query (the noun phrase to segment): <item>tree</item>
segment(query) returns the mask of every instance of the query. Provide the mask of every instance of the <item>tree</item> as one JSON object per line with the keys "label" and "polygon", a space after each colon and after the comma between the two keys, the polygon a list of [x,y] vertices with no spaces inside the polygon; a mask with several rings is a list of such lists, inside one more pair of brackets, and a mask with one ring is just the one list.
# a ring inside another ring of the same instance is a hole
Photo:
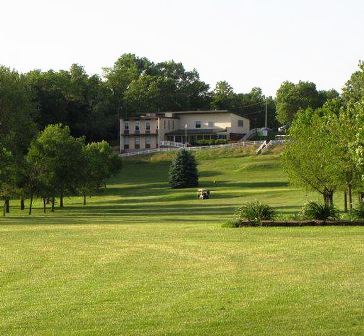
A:
{"label": "tree", "polygon": [[13,157],[10,151],[9,151],[4,147],[0,145],[0,197],[4,200],[3,207],[3,215],[5,216],[6,213],[9,212],[9,201],[10,197],[14,194],[15,176],[14,172],[15,170],[15,162]]}
{"label": "tree", "polygon": [[109,178],[119,172],[121,168],[121,158],[113,153],[112,149],[106,141],[87,144],[84,148],[85,164],[82,168],[82,177],[80,181],[79,188],[83,196],[83,204],[86,205],[86,194],[90,195],[105,185],[106,178]]}
{"label": "tree", "polygon": [[309,108],[315,109],[321,107],[325,103],[327,99],[338,97],[338,93],[334,90],[324,91],[318,91],[314,83],[301,81],[297,84],[287,81],[282,83],[276,94],[276,104],[277,110],[276,119],[282,124],[286,124],[292,122],[292,121],[299,110]]}
{"label": "tree", "polygon": [[57,124],[47,126],[32,143],[27,156],[27,160],[33,168],[32,170],[38,174],[37,178],[34,178],[42,188],[37,188],[38,192],[46,190],[49,195],[53,198],[58,194],[60,198],[60,207],[63,207],[63,200],[65,193],[72,193],[76,191],[81,178],[81,168],[85,164],[83,154],[84,138],[75,138],[71,136],[69,127]]}
{"label": "tree", "polygon": [[[360,186],[360,173],[357,165],[351,151],[356,140],[356,137],[360,128],[357,117],[357,111],[349,106],[344,106],[341,100],[335,99],[325,103],[322,109],[325,113],[328,131],[332,138],[330,143],[333,148],[336,148],[336,157],[339,161],[337,168],[340,175],[341,187],[349,197],[349,208],[351,213],[353,206],[352,191]],[[347,209],[347,204],[345,204],[345,209]]]}
{"label": "tree", "polygon": [[33,119],[36,114],[36,110],[35,106],[32,102],[32,96],[27,86],[24,76],[19,74],[16,72],[4,67],[0,67],[0,144],[9,150],[15,159],[22,158],[26,152],[31,140],[37,131]]}
{"label": "tree", "polygon": [[181,149],[177,154],[176,158],[172,162],[169,171],[169,183],[172,188],[180,188],[193,187],[198,186],[198,175],[197,164],[195,158],[191,152]]}
{"label": "tree", "polygon": [[73,64],[68,71],[62,70],[57,72],[52,70],[46,72],[42,72],[38,70],[30,72],[26,74],[27,83],[34,97],[34,102],[38,108],[38,113],[35,120],[38,125],[39,129],[44,129],[47,125],[52,124],[61,123],[70,127],[71,133],[75,137],[84,136],[89,140],[93,141],[105,138],[114,138],[117,133],[117,125],[118,111],[114,109],[112,91],[100,77],[96,75],[89,76],[85,71],[83,67],[77,64]]}
{"label": "tree", "polygon": [[355,104],[352,108],[354,108],[356,112],[356,121],[358,126],[355,136],[355,140],[351,148],[351,154],[359,173],[361,180],[361,186],[364,186],[364,128],[361,126],[364,125],[364,100]]}
{"label": "tree", "polygon": [[315,110],[309,108],[299,112],[293,122],[289,132],[290,140],[287,144],[283,156],[284,167],[290,179],[293,183],[318,192],[323,196],[325,203],[331,206],[333,205],[333,194],[342,184],[342,162],[339,156],[340,147],[335,145],[333,141],[335,134],[331,133],[329,121],[332,116],[331,112],[323,109]]}
{"label": "tree", "polygon": [[217,81],[215,88],[212,93],[211,102],[211,107],[212,109],[221,110],[234,110],[236,107],[236,95],[233,90],[233,89],[229,84],[228,82],[224,81],[219,81],[218,83]]}
{"label": "tree", "polygon": [[359,102],[363,100],[364,96],[364,62],[360,61],[358,66],[360,70],[358,70],[352,74],[349,80],[348,80],[343,88],[343,98],[346,104],[354,104]]}

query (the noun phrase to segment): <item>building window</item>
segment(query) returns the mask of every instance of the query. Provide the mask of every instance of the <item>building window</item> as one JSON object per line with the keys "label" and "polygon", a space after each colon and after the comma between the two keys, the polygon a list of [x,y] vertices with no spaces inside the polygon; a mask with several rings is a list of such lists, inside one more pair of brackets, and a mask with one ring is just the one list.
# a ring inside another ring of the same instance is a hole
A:
{"label": "building window", "polygon": [[244,124],[243,120],[238,120],[238,127],[243,127],[244,125]]}
{"label": "building window", "polygon": [[124,124],[124,134],[129,134],[129,124],[130,123],[126,122]]}
{"label": "building window", "polygon": [[208,127],[211,128],[213,128],[215,125],[215,123],[211,121],[208,122]]}
{"label": "building window", "polygon": [[172,120],[172,129],[174,129],[174,120]]}
{"label": "building window", "polygon": [[135,140],[135,149],[139,149],[140,147],[140,137],[136,137]]}
{"label": "building window", "polygon": [[146,131],[150,131],[150,122],[148,121],[146,121]]}
{"label": "building window", "polygon": [[140,123],[141,122],[137,121],[135,123],[135,131],[137,134],[140,130]]}
{"label": "building window", "polygon": [[145,147],[147,148],[151,148],[151,136],[146,136],[145,141]]}
{"label": "building window", "polygon": [[195,128],[201,128],[201,121],[195,121]]}
{"label": "building window", "polygon": [[124,138],[124,149],[129,149],[129,137],[127,136],[125,137]]}

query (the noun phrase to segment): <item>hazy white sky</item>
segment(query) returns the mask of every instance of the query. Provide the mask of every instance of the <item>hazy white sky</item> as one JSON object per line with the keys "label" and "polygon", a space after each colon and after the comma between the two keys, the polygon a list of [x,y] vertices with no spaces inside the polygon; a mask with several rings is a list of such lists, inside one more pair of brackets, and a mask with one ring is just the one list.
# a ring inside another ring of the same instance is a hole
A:
{"label": "hazy white sky", "polygon": [[182,62],[188,69],[197,68],[202,79],[212,86],[219,80],[226,80],[239,92],[246,92],[255,86],[260,86],[265,94],[273,95],[283,80],[309,80],[316,83],[320,89],[334,88],[339,90],[357,66],[359,60],[364,58],[364,0],[179,0],[72,0],[0,0],[0,64],[23,71],[34,69],[66,69],[73,63],[83,64],[89,73],[102,73],[102,67],[111,66],[121,54],[128,52],[147,57],[154,61],[173,60]]}

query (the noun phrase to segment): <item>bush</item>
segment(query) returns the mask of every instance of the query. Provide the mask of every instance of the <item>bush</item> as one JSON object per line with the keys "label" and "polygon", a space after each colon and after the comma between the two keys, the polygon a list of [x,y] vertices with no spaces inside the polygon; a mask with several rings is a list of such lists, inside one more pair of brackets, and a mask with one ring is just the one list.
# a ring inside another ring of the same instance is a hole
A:
{"label": "bush", "polygon": [[193,187],[198,186],[198,177],[197,164],[195,158],[192,153],[184,149],[180,150],[177,154],[170,167],[169,174],[169,183],[172,188],[180,188]]}
{"label": "bush", "polygon": [[202,146],[206,146],[217,145],[226,144],[228,143],[226,139],[213,139],[209,140],[205,139],[207,140],[198,140],[192,143],[192,145]]}
{"label": "bush", "polygon": [[339,213],[337,209],[335,207],[311,201],[303,206],[301,213],[302,217],[306,219],[323,220],[330,220],[328,219],[334,220],[339,218]]}
{"label": "bush", "polygon": [[258,223],[263,220],[273,220],[276,214],[274,210],[271,206],[262,203],[258,201],[254,201],[252,202],[248,202],[238,209],[236,213],[238,219],[243,220],[247,220],[251,222]]}
{"label": "bush", "polygon": [[358,207],[353,210],[353,214],[356,219],[364,219],[364,204],[362,201],[358,206]]}
{"label": "bush", "polygon": [[237,219],[232,219],[230,220],[229,220],[222,224],[222,227],[229,228],[236,228],[240,226],[241,220]]}

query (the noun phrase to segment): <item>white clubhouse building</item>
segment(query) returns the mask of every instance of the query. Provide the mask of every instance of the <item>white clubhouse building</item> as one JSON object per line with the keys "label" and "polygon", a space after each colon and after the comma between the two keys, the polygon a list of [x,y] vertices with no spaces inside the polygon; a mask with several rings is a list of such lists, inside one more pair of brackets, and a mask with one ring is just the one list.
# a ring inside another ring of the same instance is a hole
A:
{"label": "white clubhouse building", "polygon": [[148,149],[157,148],[167,141],[179,143],[192,143],[199,140],[220,139],[225,139],[231,141],[238,140],[250,131],[250,121],[246,118],[237,115],[226,110],[210,110],[208,111],[190,111],[155,113],[148,113],[144,115],[137,116],[126,119],[120,119],[120,152],[125,152],[143,149]]}

